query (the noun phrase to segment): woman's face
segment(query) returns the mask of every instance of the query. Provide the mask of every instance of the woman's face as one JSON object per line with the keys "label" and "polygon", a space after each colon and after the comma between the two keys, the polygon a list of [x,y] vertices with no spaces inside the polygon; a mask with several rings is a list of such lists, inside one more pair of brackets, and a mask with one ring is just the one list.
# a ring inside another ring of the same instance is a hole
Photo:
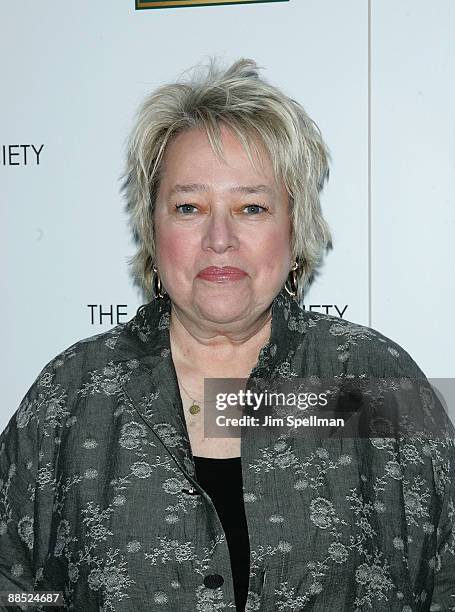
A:
{"label": "woman's face", "polygon": [[275,183],[271,161],[264,149],[260,148],[263,167],[255,170],[242,146],[229,129],[222,125],[221,130],[226,164],[216,158],[204,131],[195,129],[179,134],[169,144],[164,155],[162,175],[157,196],[154,218],[156,246],[156,264],[160,278],[174,305],[195,321],[222,324],[248,322],[259,316],[268,308],[287,278],[291,265],[291,225],[289,214],[288,195],[283,183],[279,185]]}

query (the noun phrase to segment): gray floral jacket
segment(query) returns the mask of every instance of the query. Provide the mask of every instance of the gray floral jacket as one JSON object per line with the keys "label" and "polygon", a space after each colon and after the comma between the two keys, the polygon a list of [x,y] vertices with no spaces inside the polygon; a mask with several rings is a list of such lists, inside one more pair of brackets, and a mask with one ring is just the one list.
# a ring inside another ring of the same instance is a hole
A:
{"label": "gray floral jacket", "polygon": [[[167,297],[142,306],[130,321],[76,343],[49,361],[33,383],[0,438],[0,591],[62,591],[66,609],[84,612],[150,610],[180,612],[215,612],[235,609],[229,552],[223,529],[211,499],[198,484],[171,354],[169,337],[170,303]],[[245,427],[241,430],[243,487],[252,561],[246,610],[268,612],[367,610],[411,612],[455,610],[455,480],[454,435],[448,424],[448,435],[434,436],[430,429],[412,431],[407,438],[335,439],[276,435]],[[412,359],[400,346],[374,330],[338,318],[302,310],[283,290],[273,301],[271,338],[261,351],[250,378],[375,376],[381,379],[419,380],[422,402],[410,408],[440,420],[443,409],[428,390],[428,381]],[[2,603],[1,610],[18,609]]]}

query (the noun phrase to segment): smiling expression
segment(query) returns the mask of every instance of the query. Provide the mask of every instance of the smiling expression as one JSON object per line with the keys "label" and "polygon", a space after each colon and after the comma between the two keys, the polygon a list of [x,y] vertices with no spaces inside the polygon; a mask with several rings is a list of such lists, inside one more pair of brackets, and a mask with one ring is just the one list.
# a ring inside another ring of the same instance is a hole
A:
{"label": "smiling expression", "polygon": [[269,306],[285,282],[291,266],[291,224],[289,214],[288,194],[283,183],[276,185],[270,157],[258,142],[262,162],[253,167],[242,145],[227,127],[220,126],[226,164],[217,158],[203,129],[195,129],[178,134],[168,145],[164,156],[162,174],[154,209],[154,226],[156,246],[156,265],[163,284],[174,304],[193,318],[220,323],[227,323],[258,316]]}

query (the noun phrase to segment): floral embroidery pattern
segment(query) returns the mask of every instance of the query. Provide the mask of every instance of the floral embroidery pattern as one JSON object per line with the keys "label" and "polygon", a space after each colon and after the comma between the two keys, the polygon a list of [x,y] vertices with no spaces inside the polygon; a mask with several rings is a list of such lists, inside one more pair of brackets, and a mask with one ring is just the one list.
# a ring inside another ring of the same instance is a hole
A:
{"label": "floral embroidery pattern", "polygon": [[[68,611],[101,612],[184,609],[200,612],[235,611],[228,545],[213,505],[196,482],[190,444],[179,399],[169,342],[170,304],[164,299],[142,306],[130,322],[74,344],[50,361],[32,385],[0,438],[0,590],[13,590],[18,583],[32,591],[44,587],[63,591]],[[340,609],[411,612],[452,609],[455,603],[449,580],[455,573],[455,475],[454,429],[442,427],[442,409],[420,370],[400,347],[376,331],[320,313],[304,312],[282,292],[274,299],[271,341],[261,349],[250,383],[310,377],[315,385],[331,376],[335,392],[340,385],[374,376],[379,384],[369,397],[372,408],[388,393],[414,398],[401,407],[398,436],[383,436],[385,422],[377,422],[371,436],[364,439],[308,439],[270,433],[263,438],[242,430],[242,470],[245,506],[250,542],[250,574],[246,612],[317,612]],[[203,581],[209,575],[223,576],[222,585],[211,589]]]}

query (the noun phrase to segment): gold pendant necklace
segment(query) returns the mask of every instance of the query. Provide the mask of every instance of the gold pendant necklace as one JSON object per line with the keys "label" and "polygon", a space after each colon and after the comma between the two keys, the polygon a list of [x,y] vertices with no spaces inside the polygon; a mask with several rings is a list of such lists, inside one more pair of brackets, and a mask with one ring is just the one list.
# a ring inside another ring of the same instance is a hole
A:
{"label": "gold pendant necklace", "polygon": [[189,411],[191,415],[195,415],[199,413],[201,411],[201,407],[200,406],[190,395],[183,385],[179,379],[179,382],[182,388],[193,404],[190,406]]}
{"label": "gold pendant necklace", "polygon": [[194,415],[200,412],[201,409],[199,405],[197,405],[193,400],[193,404],[190,406],[189,410],[190,414]]}

